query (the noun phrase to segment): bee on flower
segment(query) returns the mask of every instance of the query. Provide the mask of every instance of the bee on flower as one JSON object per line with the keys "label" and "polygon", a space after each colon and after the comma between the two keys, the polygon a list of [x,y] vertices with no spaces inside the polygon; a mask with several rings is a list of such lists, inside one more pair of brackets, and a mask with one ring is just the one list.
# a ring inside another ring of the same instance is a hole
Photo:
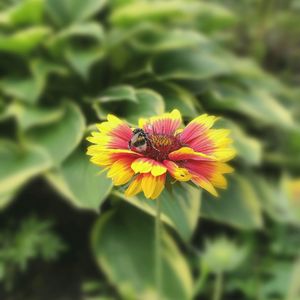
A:
{"label": "bee on flower", "polygon": [[107,176],[112,179],[115,186],[128,185],[124,195],[131,197],[143,191],[146,198],[155,199],[160,195],[165,186],[166,180],[179,181],[190,181],[214,195],[218,195],[216,188],[226,188],[228,184],[224,175],[234,170],[226,163],[235,156],[235,151],[231,146],[232,140],[229,136],[229,129],[211,129],[218,118],[204,114],[191,121],[186,127],[182,128],[182,120],[180,112],[176,109],[171,112],[145,119],[140,119],[137,128],[132,128],[124,121],[111,114],[107,115],[107,121],[97,124],[98,132],[92,132],[88,139],[93,145],[89,146],[87,154],[91,156],[91,162],[108,170]]}

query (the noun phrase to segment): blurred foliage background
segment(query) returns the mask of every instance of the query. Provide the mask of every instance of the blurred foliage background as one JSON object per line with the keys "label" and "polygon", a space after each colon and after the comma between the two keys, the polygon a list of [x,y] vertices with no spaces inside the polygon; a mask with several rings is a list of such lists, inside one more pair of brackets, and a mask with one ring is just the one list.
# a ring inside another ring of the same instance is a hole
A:
{"label": "blurred foliage background", "polygon": [[121,189],[113,189],[110,181],[87,161],[85,137],[97,121],[103,120],[109,111],[135,124],[140,116],[146,117],[176,108],[180,109],[186,122],[204,112],[222,116],[219,126],[231,129],[238,155],[234,162],[236,172],[229,177],[229,187],[217,200],[191,186],[177,186],[173,193],[163,192],[163,218],[165,225],[163,251],[163,299],[174,300],[196,299],[259,300],[300,300],[300,294],[300,76],[300,0],[180,0],[158,1],[130,0],[1,0],[0,5],[0,231],[0,298],[7,300],[125,299],[156,300],[154,273],[154,242],[153,219],[155,203],[139,197],[124,200]]}

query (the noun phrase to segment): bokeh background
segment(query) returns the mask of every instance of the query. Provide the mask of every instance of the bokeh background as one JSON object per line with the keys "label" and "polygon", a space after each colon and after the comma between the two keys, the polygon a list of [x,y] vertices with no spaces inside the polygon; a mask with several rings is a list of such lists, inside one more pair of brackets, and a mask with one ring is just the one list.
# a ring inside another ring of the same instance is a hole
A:
{"label": "bokeh background", "polygon": [[197,299],[230,300],[300,300],[300,65],[300,0],[225,0],[221,1],[173,0],[166,1],[120,0],[1,0],[0,7],[0,300],[106,300],[110,299],[141,300],[155,300],[153,218],[155,203],[141,198],[124,199],[121,189],[112,188],[110,180],[87,160],[85,138],[96,123],[104,119],[109,111],[135,125],[140,116],[146,117],[176,108],[180,109],[186,122],[204,112],[224,117],[217,126],[231,129],[238,155],[234,161],[235,173],[229,176],[229,187],[216,199],[192,186],[176,186],[172,193],[163,193],[163,218],[165,223],[163,255],[164,266],[162,299],[173,300]]}

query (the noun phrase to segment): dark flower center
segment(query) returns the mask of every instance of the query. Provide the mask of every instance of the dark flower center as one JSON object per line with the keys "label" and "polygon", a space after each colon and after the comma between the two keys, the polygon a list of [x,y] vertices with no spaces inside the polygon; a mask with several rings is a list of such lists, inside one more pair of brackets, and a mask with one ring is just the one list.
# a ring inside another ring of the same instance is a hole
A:
{"label": "dark flower center", "polygon": [[170,153],[181,148],[182,146],[178,138],[174,136],[161,135],[157,134],[153,134],[148,136],[150,142],[145,152],[145,156],[149,157],[158,161],[162,161],[168,158],[169,153]]}

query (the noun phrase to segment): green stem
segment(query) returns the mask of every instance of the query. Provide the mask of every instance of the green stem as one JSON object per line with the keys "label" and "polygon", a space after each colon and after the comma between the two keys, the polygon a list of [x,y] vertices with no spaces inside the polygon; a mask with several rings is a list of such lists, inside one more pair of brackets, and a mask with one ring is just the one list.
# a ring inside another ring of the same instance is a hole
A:
{"label": "green stem", "polygon": [[162,280],[162,268],[161,247],[161,234],[162,230],[161,223],[161,207],[160,198],[156,199],[156,208],[155,229],[155,278],[156,282],[157,300],[161,300]]}
{"label": "green stem", "polygon": [[194,295],[195,297],[200,294],[207,280],[209,272],[208,267],[207,268],[206,264],[202,264],[201,267],[201,272],[199,277],[198,278],[195,283],[194,290]]}
{"label": "green stem", "polygon": [[214,291],[212,300],[221,300],[223,287],[223,274],[224,273],[220,272],[216,275],[215,282]]}

